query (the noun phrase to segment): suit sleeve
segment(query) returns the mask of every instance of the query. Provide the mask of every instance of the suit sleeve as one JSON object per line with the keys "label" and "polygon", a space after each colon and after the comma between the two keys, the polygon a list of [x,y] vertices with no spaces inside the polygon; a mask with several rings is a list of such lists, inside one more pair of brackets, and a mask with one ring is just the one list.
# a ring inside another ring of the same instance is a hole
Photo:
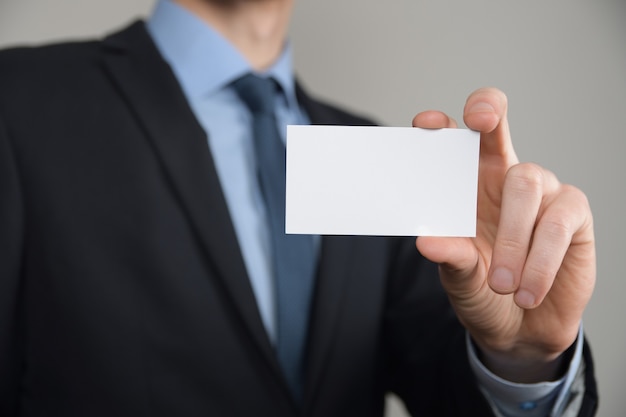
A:
{"label": "suit sleeve", "polygon": [[24,217],[17,170],[17,166],[11,146],[9,142],[8,134],[0,113],[0,415],[7,417],[16,416],[17,412],[19,375],[22,362],[20,358],[20,337],[18,328],[19,308],[20,276],[23,240]]}
{"label": "suit sleeve", "polygon": [[[470,365],[466,344],[466,331],[459,322],[440,283],[437,266],[420,256],[415,247],[413,239],[394,248],[396,255],[388,290],[385,323],[385,338],[389,389],[399,395],[413,416],[493,416],[493,410],[480,390],[478,382]],[[586,365],[582,401],[578,417],[588,417],[594,415],[597,407],[597,393],[591,356],[586,342],[583,354]]]}
{"label": "suit sleeve", "polygon": [[491,408],[481,392],[469,364],[465,341],[465,330],[459,322],[439,279],[437,266],[419,255],[413,238],[397,242],[392,251],[392,267],[387,291],[384,336],[388,388],[400,397],[411,414],[417,416],[493,416]]}

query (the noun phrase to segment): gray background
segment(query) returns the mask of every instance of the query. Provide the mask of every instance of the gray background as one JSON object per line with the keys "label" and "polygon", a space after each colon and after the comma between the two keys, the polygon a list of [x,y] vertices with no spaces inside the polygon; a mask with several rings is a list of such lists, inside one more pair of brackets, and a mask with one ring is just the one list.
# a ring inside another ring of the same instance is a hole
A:
{"label": "gray background", "polygon": [[[585,316],[585,327],[595,354],[601,399],[600,416],[623,416],[626,409],[626,331],[624,327],[626,282],[620,260],[624,253],[626,200],[624,194],[624,132],[622,122],[626,117],[626,0],[562,0],[517,2],[498,0],[386,0],[297,0],[291,38],[296,48],[296,67],[305,85],[323,97],[375,118],[384,124],[407,126],[416,112],[431,108],[444,110],[460,121],[465,97],[480,86],[497,86],[509,96],[511,129],[520,159],[539,163],[550,168],[564,181],[575,184],[587,193],[594,211],[598,256],[598,280],[596,290]],[[153,0],[0,0],[0,46],[39,42],[103,34],[151,11]],[[392,399],[389,406],[388,416],[404,416],[401,405]]]}

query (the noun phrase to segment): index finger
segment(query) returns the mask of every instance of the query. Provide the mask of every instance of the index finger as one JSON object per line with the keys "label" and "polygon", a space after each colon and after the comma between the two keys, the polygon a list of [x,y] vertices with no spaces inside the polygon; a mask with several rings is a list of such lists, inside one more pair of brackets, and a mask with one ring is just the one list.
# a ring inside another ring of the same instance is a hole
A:
{"label": "index finger", "polygon": [[473,92],[468,98],[464,110],[464,121],[468,128],[481,132],[481,157],[496,158],[507,168],[518,162],[511,139],[507,117],[507,109],[508,103],[506,95],[501,91],[495,88],[483,88]]}

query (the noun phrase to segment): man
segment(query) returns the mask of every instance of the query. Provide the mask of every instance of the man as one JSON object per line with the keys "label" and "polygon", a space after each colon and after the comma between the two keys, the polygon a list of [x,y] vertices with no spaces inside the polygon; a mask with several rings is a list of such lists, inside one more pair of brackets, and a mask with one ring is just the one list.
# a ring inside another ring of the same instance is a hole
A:
{"label": "man", "polygon": [[[477,238],[473,239],[420,237],[416,239],[360,237],[314,237],[315,281],[304,304],[306,346],[296,352],[300,364],[294,373],[282,362],[281,299],[276,290],[275,237],[267,223],[272,211],[263,186],[257,182],[256,114],[237,81],[252,72],[279,85],[273,101],[278,123],[366,124],[370,122],[314,100],[293,79],[285,40],[292,0],[179,0],[160,2],[147,25],[138,23],[101,41],[6,51],[0,55],[0,324],[0,415],[7,416],[248,416],[381,416],[386,391],[396,392],[415,416],[594,414],[597,402],[591,358],[580,333],[581,317],[596,280],[592,216],[584,195],[539,166],[517,162],[508,132],[505,95],[494,89],[479,89],[468,98],[463,116],[468,127],[481,132]],[[457,123],[438,111],[418,113],[412,125],[427,128],[455,127]]]}

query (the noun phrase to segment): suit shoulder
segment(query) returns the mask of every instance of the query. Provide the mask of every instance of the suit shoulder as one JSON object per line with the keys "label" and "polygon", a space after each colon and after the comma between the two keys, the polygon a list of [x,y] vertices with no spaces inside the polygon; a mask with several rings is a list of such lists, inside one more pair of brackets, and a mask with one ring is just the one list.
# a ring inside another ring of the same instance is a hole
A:
{"label": "suit shoulder", "polygon": [[5,115],[22,112],[29,113],[29,109],[39,108],[43,111],[48,103],[60,103],[63,97],[67,97],[76,93],[86,91],[94,84],[94,80],[101,78],[101,62],[99,55],[100,41],[84,41],[82,42],[71,42],[32,47],[21,47],[0,51],[0,90],[2,94],[0,98],[0,111]]}
{"label": "suit shoulder", "polygon": [[317,101],[317,104],[323,108],[327,112],[331,114],[339,120],[342,120],[342,124],[358,126],[374,126],[380,124],[367,116],[356,113],[351,110],[326,101]]}
{"label": "suit shoulder", "polygon": [[364,126],[374,126],[380,124],[370,118],[356,113],[344,107],[312,96],[304,89],[300,83],[296,83],[296,88],[298,99],[307,112],[313,124],[341,125]]}
{"label": "suit shoulder", "polygon": [[96,56],[99,49],[100,41],[90,40],[88,41],[82,41],[58,43],[40,46],[27,46],[15,47],[0,51],[0,71],[3,76],[19,76],[23,77],[27,75],[48,73],[57,69],[64,68],[68,69],[70,66],[91,61]]}
{"label": "suit shoulder", "polygon": [[70,80],[89,71],[100,67],[103,54],[114,52],[125,42],[132,42],[148,35],[141,20],[131,25],[102,39],[87,39],[54,43],[37,46],[23,46],[0,50],[0,81],[5,80],[38,80],[42,78],[49,80],[56,81],[65,79]]}

